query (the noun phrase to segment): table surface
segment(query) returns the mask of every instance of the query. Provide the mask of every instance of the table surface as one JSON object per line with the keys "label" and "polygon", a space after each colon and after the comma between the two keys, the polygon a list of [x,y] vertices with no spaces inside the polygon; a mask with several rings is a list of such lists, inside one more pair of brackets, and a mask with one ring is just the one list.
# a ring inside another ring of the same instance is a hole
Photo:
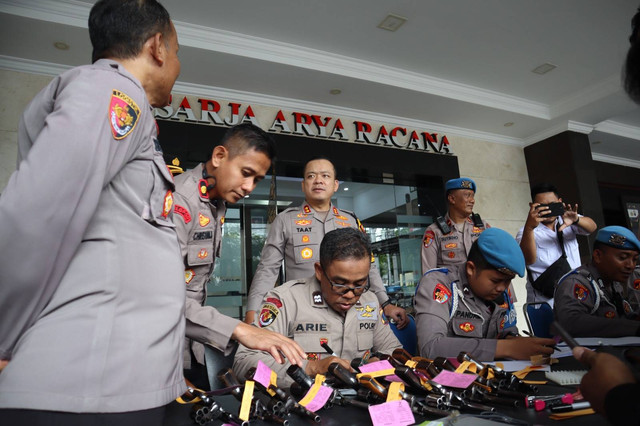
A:
{"label": "table surface", "polygon": [[[505,415],[525,422],[534,425],[587,426],[604,425],[608,424],[605,418],[597,414],[572,418],[560,422],[549,419],[549,411],[536,412],[533,408],[512,408],[495,405],[497,414]],[[329,426],[345,426],[370,425],[371,421],[367,410],[351,407],[334,406],[333,408],[317,411],[322,419],[321,424]],[[183,405],[174,402],[167,407],[164,426],[190,426],[195,424],[190,418],[191,406]],[[538,395],[550,395],[576,392],[577,386],[561,386],[550,382],[539,387]],[[581,370],[585,367],[571,357],[560,358],[560,363],[552,366],[552,371],[565,370]],[[229,395],[213,398],[226,410],[237,415],[239,408],[239,402]],[[291,414],[288,418],[290,425],[309,425],[313,424],[310,420]],[[461,425],[477,425],[481,423],[478,419],[461,419],[455,423]],[[599,350],[622,357],[623,348],[603,348]],[[530,380],[545,380],[543,372],[532,372],[526,378]],[[252,421],[251,425],[271,425],[276,424],[260,421]],[[416,422],[421,423],[426,420],[434,420],[436,419],[416,416]],[[223,423],[214,420],[206,425],[218,425]],[[636,366],[635,371],[639,372]]]}

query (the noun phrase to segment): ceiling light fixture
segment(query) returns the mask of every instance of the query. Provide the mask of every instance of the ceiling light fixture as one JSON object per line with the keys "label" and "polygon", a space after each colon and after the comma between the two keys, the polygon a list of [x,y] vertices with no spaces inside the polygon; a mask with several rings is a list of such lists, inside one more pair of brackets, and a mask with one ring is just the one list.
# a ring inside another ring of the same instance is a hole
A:
{"label": "ceiling light fixture", "polygon": [[541,65],[532,70],[532,72],[541,75],[545,74],[558,67],[556,65],[549,63],[545,63]]}
{"label": "ceiling light fixture", "polygon": [[378,26],[378,28],[394,32],[400,28],[408,19],[404,17],[398,15],[392,14],[388,14],[384,19]]}
{"label": "ceiling light fixture", "polygon": [[58,41],[53,43],[54,47],[60,50],[68,50],[70,46],[66,43],[64,42]]}
{"label": "ceiling light fixture", "polygon": [[332,89],[328,92],[333,95],[338,95],[342,93],[341,89]]}

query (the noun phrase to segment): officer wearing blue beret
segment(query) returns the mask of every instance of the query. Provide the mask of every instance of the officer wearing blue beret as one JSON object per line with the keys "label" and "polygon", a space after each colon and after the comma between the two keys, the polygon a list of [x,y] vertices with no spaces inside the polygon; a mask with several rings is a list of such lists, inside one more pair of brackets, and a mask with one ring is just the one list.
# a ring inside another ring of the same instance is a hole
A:
{"label": "officer wearing blue beret", "polygon": [[596,236],[591,262],[573,270],[560,279],[556,288],[554,311],[557,320],[574,336],[614,337],[640,335],[640,323],[638,314],[640,313],[640,282],[636,286],[630,278],[637,263],[640,252],[640,241],[629,229],[619,226],[609,226],[601,229]]}
{"label": "officer wearing blue beret", "polygon": [[464,351],[481,360],[491,361],[497,358],[526,359],[535,354],[552,354],[554,341],[550,339],[530,337],[519,337],[516,325],[516,313],[507,290],[515,275],[523,276],[525,269],[524,257],[515,239],[505,231],[497,228],[491,228],[484,231],[472,245],[466,263],[445,268],[432,269],[423,276],[419,284],[414,301],[416,315],[419,354],[427,358],[456,356],[459,352]]}
{"label": "officer wearing blue beret", "polygon": [[436,221],[426,229],[423,239],[423,245],[421,249],[421,264],[423,273],[433,268],[461,264],[465,262],[472,244],[484,230],[490,227],[488,223],[482,220],[479,215],[472,213],[475,201],[476,184],[471,178],[463,177],[447,181],[445,185],[448,205],[448,211],[441,222]]}

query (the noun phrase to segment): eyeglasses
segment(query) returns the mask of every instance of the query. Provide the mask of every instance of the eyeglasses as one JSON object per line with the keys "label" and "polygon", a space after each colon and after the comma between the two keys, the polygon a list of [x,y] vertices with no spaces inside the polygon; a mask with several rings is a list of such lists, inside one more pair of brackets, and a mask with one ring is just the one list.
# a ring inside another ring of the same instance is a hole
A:
{"label": "eyeglasses", "polygon": [[365,285],[355,286],[349,286],[342,284],[337,284],[331,281],[331,280],[324,270],[323,268],[322,271],[331,286],[333,292],[341,296],[346,295],[349,291],[353,292],[354,296],[359,296],[369,289],[369,278],[367,277]]}

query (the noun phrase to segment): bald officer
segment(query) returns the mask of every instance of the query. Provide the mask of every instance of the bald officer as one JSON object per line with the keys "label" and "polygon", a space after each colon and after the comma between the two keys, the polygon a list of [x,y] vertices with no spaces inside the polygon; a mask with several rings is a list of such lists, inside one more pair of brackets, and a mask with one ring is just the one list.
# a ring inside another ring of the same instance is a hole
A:
{"label": "bald officer", "polygon": [[608,226],[597,232],[591,262],[575,269],[560,279],[555,292],[554,314],[563,327],[574,336],[583,336],[612,337],[640,335],[638,296],[639,290],[629,281],[638,260],[640,249],[640,241],[629,229],[619,226]]}
{"label": "bald officer", "polygon": [[476,183],[469,178],[463,177],[447,181],[445,187],[448,204],[448,211],[444,218],[446,226],[441,226],[436,222],[430,225],[425,232],[421,252],[422,273],[424,273],[433,268],[460,264],[465,262],[472,244],[484,230],[490,227],[488,223],[482,220],[479,215],[472,213],[475,202],[474,196],[476,191]]}
{"label": "bald officer", "polygon": [[[352,212],[341,210],[334,206],[331,200],[339,185],[333,163],[324,157],[318,157],[306,162],[302,186],[306,201],[301,206],[289,208],[277,215],[270,228],[250,290],[248,300],[248,310],[245,320],[248,324],[253,322],[256,311],[260,306],[264,296],[275,285],[282,262],[285,261],[285,279],[290,280],[306,278],[314,273],[314,264],[318,258],[318,248],[325,234],[332,230],[347,227],[358,228],[364,233],[364,228]],[[371,289],[376,295],[387,317],[392,318],[397,322],[398,328],[403,328],[407,323],[406,312],[402,308],[391,305],[377,267],[372,265],[370,276]]]}
{"label": "bald officer", "polygon": [[551,354],[554,350],[549,347],[555,343],[552,339],[528,338],[518,337],[516,325],[516,313],[506,291],[516,274],[523,276],[525,267],[523,255],[515,239],[505,231],[495,228],[490,228],[482,233],[472,245],[468,259],[465,263],[451,267],[430,270],[421,278],[414,302],[416,313],[419,355],[429,358],[440,356],[451,357],[462,351],[468,352],[479,359],[489,361],[500,358],[526,359],[535,354]]}
{"label": "bald officer", "polygon": [[[367,235],[353,228],[343,228],[327,232],[320,245],[319,262],[314,263],[315,275],[307,278],[291,281],[270,291],[265,297],[259,316],[258,325],[293,338],[307,352],[307,360],[304,365],[305,372],[310,375],[326,373],[329,365],[335,361],[349,369],[350,360],[373,352],[390,353],[401,345],[379,313],[379,301],[375,295],[368,291],[371,247]],[[278,386],[289,386],[292,382],[286,373],[287,366],[278,365],[267,354],[240,346],[236,356],[233,368],[241,377],[260,360],[272,368],[278,375]],[[337,356],[329,355],[320,344],[327,343]]]}

